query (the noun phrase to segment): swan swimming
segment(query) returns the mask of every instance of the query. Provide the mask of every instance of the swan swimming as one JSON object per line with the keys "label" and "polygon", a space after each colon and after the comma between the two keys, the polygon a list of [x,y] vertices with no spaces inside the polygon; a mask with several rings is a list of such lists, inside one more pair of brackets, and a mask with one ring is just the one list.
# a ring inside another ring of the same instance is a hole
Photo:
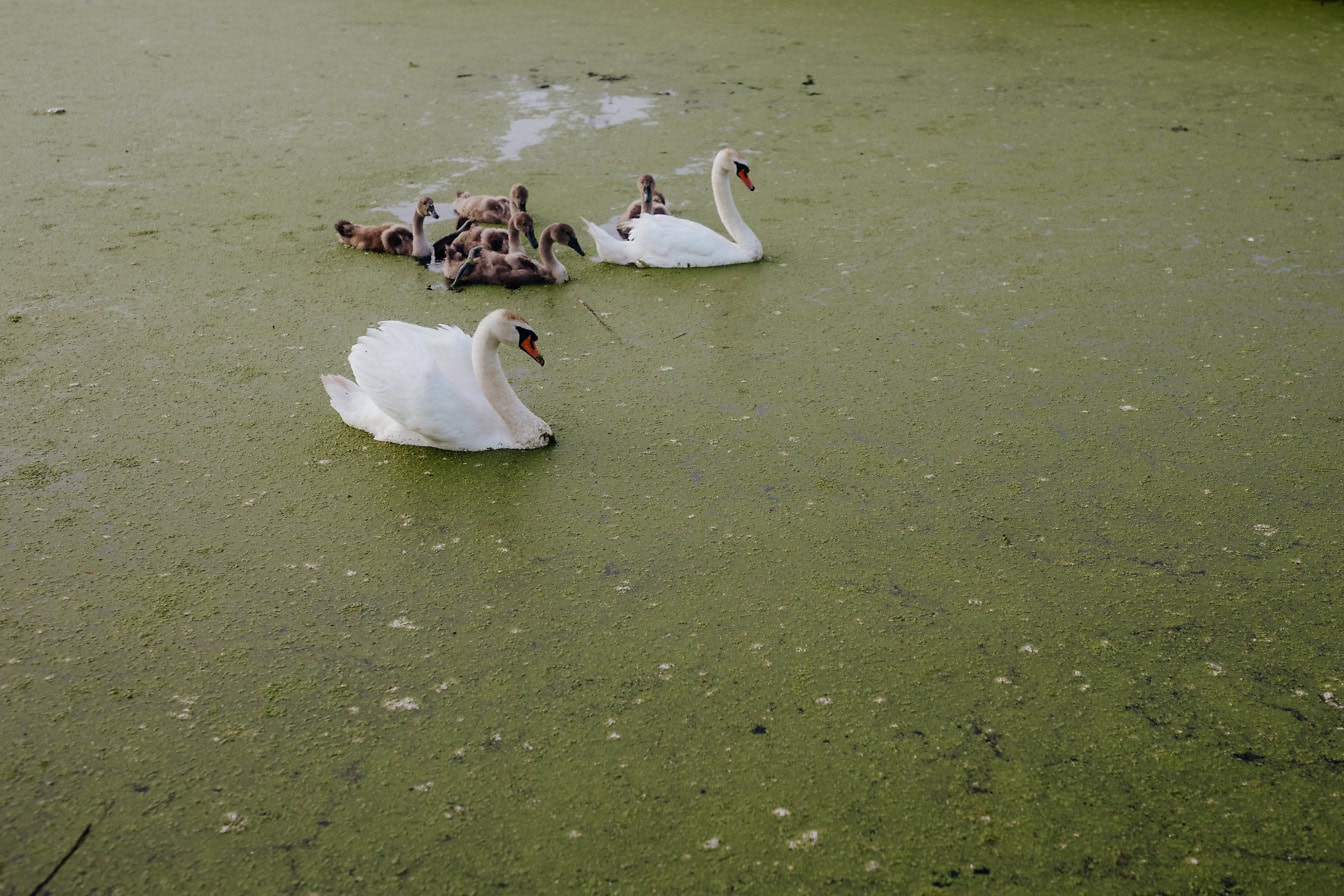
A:
{"label": "swan swimming", "polygon": [[629,221],[629,238],[622,241],[597,225],[583,219],[596,244],[599,258],[603,262],[667,268],[716,266],[754,262],[763,258],[763,245],[745,222],[737,208],[731,192],[731,179],[734,174],[751,190],[755,189],[749,176],[749,168],[736,150],[727,147],[716,154],[711,172],[711,184],[717,211],[732,240],[701,224],[671,215],[642,215]]}
{"label": "swan swimming", "polygon": [[535,331],[523,318],[503,308],[484,316],[471,338],[456,326],[425,327],[399,321],[385,321],[359,338],[348,358],[356,381],[332,373],[320,377],[334,407],[346,424],[368,432],[380,441],[458,451],[540,448],[555,442],[550,426],[526,407],[509,384],[500,362],[499,349],[503,343],[514,344],[543,366]]}
{"label": "swan swimming", "polygon": [[465,259],[454,266],[450,260],[445,262],[444,275],[449,281],[449,289],[456,290],[464,284],[477,283],[503,285],[511,289],[526,285],[560,284],[568,281],[569,277],[566,267],[554,256],[554,246],[558,244],[566,245],[581,256],[585,254],[572,227],[564,222],[555,222],[546,227],[541,236],[539,244],[539,260],[522,253],[502,253],[485,250],[479,246],[472,247]]}
{"label": "swan swimming", "polygon": [[427,217],[439,218],[433,199],[425,194],[417,198],[413,213],[411,229],[402,224],[358,225],[343,219],[334,224],[340,240],[345,245],[365,251],[383,252],[400,255],[410,255],[423,262],[431,256],[432,250],[425,235],[424,222]]}
{"label": "swan swimming", "polygon": [[508,196],[478,196],[465,191],[458,191],[454,205],[458,215],[456,227],[460,228],[469,220],[477,223],[505,225],[515,212],[526,212],[529,193],[524,184],[514,184]]}

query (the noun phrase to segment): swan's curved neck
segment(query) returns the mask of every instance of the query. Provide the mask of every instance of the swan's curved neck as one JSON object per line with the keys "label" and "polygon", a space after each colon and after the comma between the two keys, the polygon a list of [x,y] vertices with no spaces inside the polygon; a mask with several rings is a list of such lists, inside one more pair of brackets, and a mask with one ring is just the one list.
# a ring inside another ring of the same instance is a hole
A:
{"label": "swan's curved neck", "polygon": [[717,210],[724,227],[741,248],[757,255],[763,250],[759,239],[745,222],[737,208],[732,192],[731,184],[732,172],[719,168],[716,164],[712,178],[712,190]]}
{"label": "swan's curved neck", "polygon": [[412,222],[413,243],[412,250],[412,255],[417,258],[423,258],[432,255],[433,250],[426,238],[424,224],[425,216],[417,209],[413,215]]}
{"label": "swan's curved neck", "polygon": [[506,424],[511,435],[520,440],[532,434],[542,422],[523,403],[512,388],[503,370],[499,355],[500,340],[492,333],[486,331],[486,322],[482,321],[472,340],[472,360],[474,373],[484,395]]}
{"label": "swan's curved neck", "polygon": [[542,265],[556,283],[564,283],[568,280],[567,270],[554,254],[554,240],[550,233],[544,233],[539,241],[538,254]]}

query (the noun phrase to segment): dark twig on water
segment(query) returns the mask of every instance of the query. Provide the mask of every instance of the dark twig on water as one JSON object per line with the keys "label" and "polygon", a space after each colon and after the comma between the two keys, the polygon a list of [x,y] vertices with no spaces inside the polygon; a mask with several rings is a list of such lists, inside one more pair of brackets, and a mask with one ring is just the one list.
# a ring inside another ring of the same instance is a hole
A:
{"label": "dark twig on water", "polygon": [[598,313],[593,310],[586,302],[579,298],[579,303],[592,314],[597,321],[606,329],[615,336],[615,332]]}
{"label": "dark twig on water", "polygon": [[[32,891],[30,896],[38,896],[47,886],[66,863],[83,844],[91,832],[94,823],[90,822],[83,830],[73,844],[50,872]],[[110,808],[110,804],[104,808],[99,818],[105,817]]]}
{"label": "dark twig on water", "polygon": [[83,830],[72,846],[44,879],[32,891],[31,896],[38,896],[41,892],[51,881],[65,864],[81,846],[92,830],[93,823],[89,823]]}

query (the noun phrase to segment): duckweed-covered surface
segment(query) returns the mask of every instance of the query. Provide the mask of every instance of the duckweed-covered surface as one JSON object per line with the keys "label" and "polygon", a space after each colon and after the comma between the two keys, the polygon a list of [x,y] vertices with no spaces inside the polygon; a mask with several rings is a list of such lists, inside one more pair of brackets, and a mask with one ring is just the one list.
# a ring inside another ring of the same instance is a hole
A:
{"label": "duckweed-covered surface", "polygon": [[[1337,3],[641,2],[562,4],[57,2],[30,4],[0,32],[3,249],[0,667],[0,894],[29,894],[78,842],[46,893],[490,893],[1323,893],[1344,879],[1344,673],[1340,643],[1344,147],[1344,7]],[[617,270],[561,251],[573,282],[559,288],[426,290],[442,278],[408,261],[338,248],[332,222],[404,217],[417,193],[498,192],[525,181],[538,222],[610,219],[651,171],[677,213],[713,223],[707,162],[722,144],[747,154],[758,190],[735,195],[768,251],[760,265],[694,271]],[[538,327],[546,367],[506,351],[513,383],[559,438],[544,452],[459,455],[378,443],[339,422],[319,384],[365,327],[387,318],[469,326],[504,305]]]}

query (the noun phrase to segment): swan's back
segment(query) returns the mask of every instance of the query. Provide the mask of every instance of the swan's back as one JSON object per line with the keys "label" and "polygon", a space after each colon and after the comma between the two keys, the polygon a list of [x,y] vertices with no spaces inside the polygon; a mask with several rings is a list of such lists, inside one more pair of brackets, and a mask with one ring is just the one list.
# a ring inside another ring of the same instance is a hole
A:
{"label": "swan's back", "polygon": [[627,241],[632,248],[636,263],[656,267],[705,267],[744,263],[760,260],[763,254],[759,241],[746,245],[740,245],[708,227],[697,222],[668,215],[642,215],[629,222],[630,235]]}
{"label": "swan's back", "polygon": [[348,358],[356,379],[367,399],[388,420],[380,420],[381,432],[352,422],[382,440],[454,450],[483,450],[510,446],[510,436],[504,421],[487,400],[476,379],[472,364],[472,340],[459,327],[445,325],[434,329],[398,321],[386,321],[359,338]]}

